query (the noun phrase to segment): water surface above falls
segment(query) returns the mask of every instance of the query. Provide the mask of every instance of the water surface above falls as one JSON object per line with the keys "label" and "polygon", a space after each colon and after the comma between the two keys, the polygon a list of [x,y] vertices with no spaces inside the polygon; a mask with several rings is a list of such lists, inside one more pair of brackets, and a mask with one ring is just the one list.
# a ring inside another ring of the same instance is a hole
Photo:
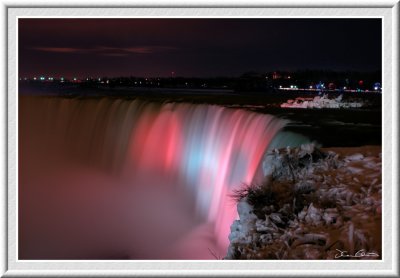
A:
{"label": "water surface above falls", "polygon": [[367,145],[382,145],[382,93],[353,93],[333,92],[329,93],[329,97],[343,96],[343,100],[352,101],[357,100],[367,104],[366,108],[346,109],[300,109],[280,108],[281,104],[298,97],[303,97],[307,98],[317,96],[318,92],[295,91],[279,92],[274,91],[262,92],[238,92],[226,90],[209,89],[193,90],[186,88],[177,88],[173,89],[165,88],[126,87],[104,88],[86,88],[76,85],[62,85],[54,83],[33,83],[19,82],[19,95],[41,95],[88,98],[95,98],[108,97],[118,99],[140,99],[157,103],[184,103],[216,105],[266,114],[289,120],[290,124],[286,125],[284,130],[305,135],[312,141],[316,141],[324,147],[355,147]]}
{"label": "water surface above falls", "polygon": [[[274,116],[218,106],[181,103],[170,103],[164,104],[133,99],[109,98],[71,98],[20,96],[19,104],[19,259],[215,259],[215,255],[223,257],[226,251],[230,226],[237,215],[235,202],[229,195],[232,189],[246,183],[251,183],[256,174],[263,156],[270,143],[279,146],[275,139],[287,122]],[[293,136],[286,133],[282,138],[282,146],[290,145]]]}

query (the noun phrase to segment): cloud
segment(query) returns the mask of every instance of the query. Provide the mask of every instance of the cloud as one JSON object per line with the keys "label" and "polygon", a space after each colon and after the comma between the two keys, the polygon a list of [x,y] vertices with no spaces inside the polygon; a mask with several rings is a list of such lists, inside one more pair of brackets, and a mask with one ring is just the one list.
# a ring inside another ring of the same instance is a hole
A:
{"label": "cloud", "polygon": [[101,46],[94,49],[92,50],[97,51],[102,55],[113,54],[120,54],[129,55],[130,53],[139,54],[149,54],[154,53],[154,52],[152,47],[145,46],[135,47],[113,47]]}
{"label": "cloud", "polygon": [[84,49],[78,48],[57,47],[33,47],[32,49],[40,51],[48,52],[63,53],[81,53],[85,51]]}
{"label": "cloud", "polygon": [[143,46],[121,47],[117,47],[100,46],[93,48],[81,48],[59,47],[36,47],[30,48],[39,51],[57,53],[91,53],[98,54],[104,56],[127,56],[131,54],[144,54],[142,55],[149,54],[177,50],[177,48],[168,46]]}
{"label": "cloud", "polygon": [[128,56],[130,54],[116,53],[103,53],[99,55],[105,56],[118,57]]}
{"label": "cloud", "polygon": [[141,54],[145,54],[154,53],[154,48],[148,47],[132,47],[128,48],[121,48],[120,51],[123,51],[131,53]]}
{"label": "cloud", "polygon": [[177,48],[168,46],[145,46],[125,47],[110,47],[103,46],[95,48],[99,51],[106,51],[116,53],[124,53],[145,54],[149,54],[167,51],[177,50]]}
{"label": "cloud", "polygon": [[121,48],[121,51],[123,51],[135,53],[144,54],[160,52],[168,51],[172,50],[176,50],[178,48],[173,47],[163,46],[145,46],[143,47],[135,47],[125,48]]}

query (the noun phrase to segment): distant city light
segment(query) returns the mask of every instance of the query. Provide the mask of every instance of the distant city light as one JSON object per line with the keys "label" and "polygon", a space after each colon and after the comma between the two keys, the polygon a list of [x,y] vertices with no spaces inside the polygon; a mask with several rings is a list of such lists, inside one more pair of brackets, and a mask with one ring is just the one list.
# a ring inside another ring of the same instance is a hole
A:
{"label": "distant city light", "polygon": [[323,84],[321,80],[317,85],[316,83],[316,89],[324,89],[325,87],[324,82]]}
{"label": "distant city light", "polygon": [[381,90],[381,83],[377,82],[375,83],[374,83],[373,87],[374,85],[374,90],[377,91],[377,90]]}
{"label": "distant city light", "polygon": [[[338,86],[334,82],[327,83],[327,86],[321,81],[316,82],[316,80],[309,79],[303,81],[312,85],[295,85],[294,82],[300,82],[301,80],[297,81],[298,76],[294,80],[286,81],[294,83],[285,85],[270,84],[270,87],[291,91],[320,91],[320,94],[326,90],[331,91],[341,91],[346,90],[346,92],[382,92],[382,87],[380,82],[374,82],[370,83],[370,80],[362,80],[356,79],[355,82],[358,85],[355,88],[349,84]],[[131,76],[129,80],[124,78],[114,78],[108,79],[96,76],[92,77],[83,77],[82,79],[75,77],[71,79],[57,75],[58,77],[49,76],[29,77],[18,77],[18,80],[39,80],[44,83],[57,82],[62,83],[71,81],[77,83],[94,82],[98,79],[98,83],[105,84],[109,84],[113,85],[118,83],[121,84],[126,84],[130,86],[134,83],[136,87],[139,84],[145,86],[161,86],[162,83],[156,81],[161,81],[161,78],[136,78]],[[187,79],[182,79],[177,86],[194,87],[198,86],[204,88],[208,87],[206,83],[201,83],[198,85],[192,83]],[[284,74],[281,78],[287,79],[291,78],[291,76]],[[227,88],[227,85],[220,85],[220,88]],[[266,80],[270,77],[266,76]]]}

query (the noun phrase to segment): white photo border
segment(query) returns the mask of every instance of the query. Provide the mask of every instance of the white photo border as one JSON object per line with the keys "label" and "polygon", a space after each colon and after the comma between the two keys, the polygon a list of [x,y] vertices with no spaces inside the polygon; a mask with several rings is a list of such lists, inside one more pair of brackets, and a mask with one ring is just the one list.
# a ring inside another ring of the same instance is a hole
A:
{"label": "white photo border", "polygon": [[[50,277],[75,277],[88,276],[92,277],[173,276],[189,277],[194,276],[261,277],[292,276],[309,277],[326,276],[365,277],[369,276],[398,277],[399,273],[398,257],[399,235],[398,207],[399,195],[398,161],[399,115],[399,46],[398,42],[399,18],[399,1],[383,1],[378,4],[374,1],[336,1],[320,3],[316,1],[273,1],[267,4],[262,1],[240,2],[231,5],[228,1],[183,3],[178,1],[156,1],[149,3],[143,0],[134,4],[124,1],[116,1],[111,5],[106,1],[78,1],[74,0],[67,5],[59,0],[52,2],[48,0],[33,6],[31,2],[11,3],[3,3],[2,12],[6,24],[1,37],[5,39],[2,54],[4,82],[3,88],[5,113],[0,114],[0,122],[6,122],[4,144],[8,148],[4,152],[7,161],[3,161],[6,174],[0,177],[6,181],[6,187],[1,193],[3,205],[1,213],[4,218],[2,223],[5,236],[0,244],[3,258],[0,272],[6,277]],[[383,76],[383,128],[382,132],[383,156],[383,252],[381,261],[241,261],[121,261],[70,261],[64,260],[44,261],[17,260],[17,206],[18,162],[17,158],[18,122],[18,94],[17,19],[26,17],[196,17],[238,17],[337,18],[382,18]]]}

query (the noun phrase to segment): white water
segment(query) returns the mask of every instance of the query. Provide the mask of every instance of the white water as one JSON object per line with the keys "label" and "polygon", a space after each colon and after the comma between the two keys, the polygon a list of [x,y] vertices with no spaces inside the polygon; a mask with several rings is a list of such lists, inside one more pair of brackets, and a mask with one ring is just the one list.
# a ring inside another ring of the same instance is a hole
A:
{"label": "white water", "polygon": [[20,97],[19,111],[19,259],[215,259],[214,254],[223,258],[227,249],[230,225],[237,216],[235,203],[229,196],[232,189],[244,183],[251,183],[256,176],[262,158],[270,143],[275,147],[281,145],[273,138],[281,138],[285,147],[295,136],[276,136],[287,122],[272,116],[215,106],[184,104],[157,104],[134,100],[106,99],[75,99]]}

